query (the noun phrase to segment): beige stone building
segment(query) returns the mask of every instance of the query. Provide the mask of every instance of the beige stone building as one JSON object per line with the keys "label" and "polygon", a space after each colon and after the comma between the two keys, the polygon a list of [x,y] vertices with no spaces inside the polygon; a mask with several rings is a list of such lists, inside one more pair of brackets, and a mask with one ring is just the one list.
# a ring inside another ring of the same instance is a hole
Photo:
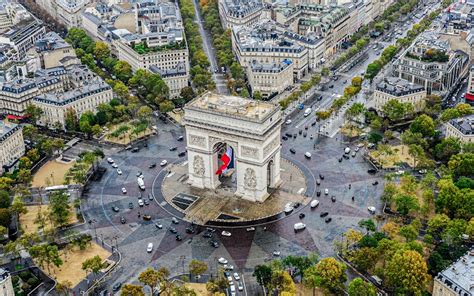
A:
{"label": "beige stone building", "polygon": [[384,105],[388,103],[389,101],[394,99],[402,103],[409,103],[414,106],[414,111],[418,112],[422,111],[425,106],[426,96],[427,95],[426,91],[422,86],[414,84],[402,79],[392,77],[388,77],[378,84],[375,89],[373,95],[374,103],[374,107],[379,114],[382,114]]}
{"label": "beige stone building", "polygon": [[474,249],[472,249],[446,269],[438,274],[434,279],[433,291],[432,296],[474,296]]}
{"label": "beige stone building", "polygon": [[464,143],[474,143],[474,115],[471,115],[460,118],[453,119],[446,123],[446,129],[445,133],[446,137],[453,137],[458,139]]}
{"label": "beige stone building", "polygon": [[54,18],[59,22],[65,25],[68,29],[74,27],[81,27],[82,23],[82,19],[81,12],[92,2],[89,0],[39,0],[35,2],[50,14]]}
{"label": "beige stone building", "polygon": [[[23,156],[25,152],[25,146],[23,138],[22,130],[21,126],[13,123],[9,123],[4,121],[0,121],[0,172],[2,173],[8,170],[15,165],[19,158]],[[13,294],[8,294],[9,289],[10,291],[9,285],[11,288],[11,279],[9,279],[8,273],[1,273],[5,270],[0,269],[0,291],[7,292],[7,294],[1,294],[4,295],[15,295]],[[8,285],[8,280],[10,282]]]}
{"label": "beige stone building", "polygon": [[160,74],[164,81],[168,85],[169,89],[170,98],[174,98],[179,97],[181,91],[184,87],[189,86],[189,75],[186,69],[186,65],[183,63],[179,63],[175,68],[167,70],[160,69],[155,66],[150,66],[150,72]]}
{"label": "beige stone building", "polygon": [[49,32],[44,35],[44,37],[36,42],[35,49],[40,63],[39,67],[45,69],[52,68],[62,66],[66,66],[72,64],[81,64],[75,53],[75,51],[71,45],[63,40],[57,33],[53,32]]}
{"label": "beige stone building", "polygon": [[285,60],[277,64],[263,64],[255,61],[251,63],[249,67],[247,67],[247,75],[252,93],[259,92],[263,95],[261,96],[266,99],[284,91],[285,89],[293,84],[293,64],[291,60]]}
{"label": "beige stone building", "polygon": [[255,24],[259,19],[262,13],[263,9],[263,4],[261,0],[220,0],[218,5],[220,18],[222,23],[223,28],[231,28],[234,26],[243,26],[241,25],[249,26]]}

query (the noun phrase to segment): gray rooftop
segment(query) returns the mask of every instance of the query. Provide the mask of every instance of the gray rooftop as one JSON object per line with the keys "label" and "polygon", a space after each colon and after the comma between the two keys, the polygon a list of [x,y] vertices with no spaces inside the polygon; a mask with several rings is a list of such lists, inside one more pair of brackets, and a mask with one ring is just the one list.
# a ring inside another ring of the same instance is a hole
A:
{"label": "gray rooftop", "polygon": [[184,62],[181,62],[177,64],[175,68],[169,69],[168,70],[162,69],[159,68],[155,65],[150,66],[149,69],[152,73],[156,73],[162,75],[160,76],[164,78],[187,75],[186,68]]}
{"label": "gray rooftop", "polygon": [[263,4],[261,0],[223,0],[222,3],[224,8],[226,12],[226,14],[230,15],[234,17],[241,18],[245,16],[253,13],[262,9],[263,9]]}
{"label": "gray rooftop", "polygon": [[292,63],[292,61],[287,59],[286,59],[279,63],[258,63],[258,62],[254,60],[250,65],[250,69],[254,72],[265,73],[279,73],[283,71],[289,67]]}
{"label": "gray rooftop", "polygon": [[436,278],[455,291],[457,295],[464,296],[470,296],[474,295],[474,249],[472,249],[446,269],[438,274]]}
{"label": "gray rooftop", "polygon": [[425,91],[424,88],[420,85],[415,84],[403,79],[395,77],[386,77],[383,81],[379,83],[376,87],[377,90],[383,92],[396,96],[403,96],[408,94],[420,92]]}
{"label": "gray rooftop", "polygon": [[46,33],[41,39],[37,41],[35,45],[36,49],[37,52],[41,52],[60,49],[67,48],[71,47],[71,45],[69,44],[56,33],[51,31],[51,32]]}
{"label": "gray rooftop", "polygon": [[[22,127],[18,125],[17,124],[0,120],[0,142],[4,141],[9,137],[16,131]],[[0,268],[0,281],[4,279],[4,273],[6,273],[6,271],[5,270]],[[7,275],[8,277],[8,272]]]}
{"label": "gray rooftop", "polygon": [[[474,114],[463,117],[450,120],[449,123],[452,125],[463,134],[467,136],[469,135],[474,136]],[[474,264],[473,267],[474,269]]]}

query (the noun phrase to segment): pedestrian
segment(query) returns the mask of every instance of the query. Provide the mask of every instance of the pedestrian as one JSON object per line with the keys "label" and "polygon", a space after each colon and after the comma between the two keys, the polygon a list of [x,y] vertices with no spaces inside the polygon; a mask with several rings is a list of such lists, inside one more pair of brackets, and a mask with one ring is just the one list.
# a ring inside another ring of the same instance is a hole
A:
{"label": "pedestrian", "polygon": [[355,197],[353,195],[352,197],[352,201],[354,201]]}
{"label": "pedestrian", "polygon": [[351,189],[351,184],[349,184],[349,189]]}
{"label": "pedestrian", "polygon": [[139,211],[138,213],[138,217],[142,216],[141,215]]}

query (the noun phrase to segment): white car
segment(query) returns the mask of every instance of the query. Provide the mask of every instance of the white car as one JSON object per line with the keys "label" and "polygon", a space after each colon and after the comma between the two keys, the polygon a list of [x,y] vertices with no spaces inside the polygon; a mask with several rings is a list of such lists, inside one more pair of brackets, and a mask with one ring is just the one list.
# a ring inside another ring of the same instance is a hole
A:
{"label": "white car", "polygon": [[152,252],[153,248],[153,243],[149,243],[147,247],[147,252],[150,253]]}
{"label": "white car", "polygon": [[109,157],[108,159],[107,157],[107,162],[111,164],[115,162],[114,161],[113,159]]}
{"label": "white car", "polygon": [[238,285],[238,289],[239,291],[243,291],[243,286],[242,282],[239,282]]}
{"label": "white car", "polygon": [[292,122],[293,121],[289,119],[286,121],[286,125],[290,125]]}
{"label": "white car", "polygon": [[167,160],[164,160],[160,162],[160,166],[162,166],[162,167],[167,165]]}
{"label": "white car", "polygon": [[222,231],[221,235],[223,236],[230,237],[231,235],[231,233],[227,231]]}
{"label": "white car", "polygon": [[115,163],[113,163],[112,166],[114,168],[118,168],[118,165]]}
{"label": "white car", "polygon": [[370,206],[369,205],[368,210],[371,214],[375,214],[376,208],[374,206]]}
{"label": "white car", "polygon": [[238,281],[240,280],[240,277],[238,273],[236,271],[233,275],[235,280]]}
{"label": "white car", "polygon": [[399,175],[403,175],[405,172],[406,171],[400,170],[399,170],[394,174]]}
{"label": "white car", "polygon": [[123,194],[126,194],[127,192],[126,188],[125,187],[121,187],[123,188],[121,189]]}
{"label": "white car", "polygon": [[273,251],[272,255],[273,253],[273,256],[278,257],[282,254],[281,253],[280,251]]}
{"label": "white car", "polygon": [[312,200],[310,204],[311,209],[312,208],[314,208],[318,207],[319,203],[319,201],[315,199],[316,200]]}
{"label": "white car", "polygon": [[119,169],[117,169],[117,173],[118,175],[122,175],[122,171]]}
{"label": "white car", "polygon": [[234,268],[234,266],[232,265],[223,264],[225,265],[223,266],[225,270],[233,270]]}
{"label": "white car", "polygon": [[145,206],[144,205],[144,203],[142,199],[138,199],[138,205],[141,207]]}
{"label": "white car", "polygon": [[329,192],[328,188],[325,188],[324,190],[324,194],[327,195],[329,194]]}
{"label": "white car", "polygon": [[256,230],[255,229],[254,227],[250,227],[246,229],[247,232],[251,232]]}
{"label": "white car", "polygon": [[360,150],[359,146],[358,148],[357,146],[354,151],[357,152]]}
{"label": "white car", "polygon": [[221,256],[218,260],[219,263],[222,264],[227,264],[228,262],[228,260],[222,257]]}

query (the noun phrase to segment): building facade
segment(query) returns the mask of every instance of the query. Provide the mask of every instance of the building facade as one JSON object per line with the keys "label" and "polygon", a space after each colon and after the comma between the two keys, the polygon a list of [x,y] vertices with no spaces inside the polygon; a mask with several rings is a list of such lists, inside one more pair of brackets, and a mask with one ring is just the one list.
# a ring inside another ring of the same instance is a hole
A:
{"label": "building facade", "polygon": [[414,112],[420,112],[425,108],[427,91],[422,86],[414,84],[402,79],[391,77],[385,79],[377,85],[373,93],[374,107],[378,113],[383,114],[383,107],[391,100],[396,100],[401,103],[410,103],[414,108]]}
{"label": "building facade", "polygon": [[176,68],[168,70],[164,70],[160,69],[155,66],[150,66],[150,71],[153,73],[160,74],[160,75],[169,88],[170,98],[175,98],[179,97],[181,90],[185,87],[189,86],[189,75],[186,69],[186,65],[183,63],[179,63]]}
{"label": "building facade", "polygon": [[265,100],[279,93],[283,92],[287,88],[293,84],[293,64],[291,60],[285,60],[278,64],[264,64],[256,62],[252,62],[248,68],[247,66],[247,77],[252,93],[259,92]]}
{"label": "building facade", "polygon": [[473,278],[474,262],[474,249],[472,249],[446,269],[438,274],[434,279],[433,291],[432,296],[474,296],[474,282]]}
{"label": "building facade", "polygon": [[[0,169],[1,173],[7,171],[16,164],[20,157],[24,156],[25,150],[25,146],[21,126],[16,124],[3,121],[0,121]],[[8,291],[9,290],[7,281],[9,276],[1,272],[2,271],[0,268],[0,291]],[[15,295],[13,294],[5,294],[8,295]],[[11,279],[10,281],[10,287],[11,285]]]}
{"label": "building facade", "polygon": [[222,0],[218,2],[218,6],[220,18],[224,29],[230,29],[234,26],[249,26],[255,24],[259,19],[261,15],[264,8],[263,4],[261,0]]}
{"label": "building facade", "polygon": [[42,39],[38,40],[35,45],[35,49],[38,57],[39,63],[39,67],[45,69],[57,67],[61,66],[65,66],[71,63],[79,64],[80,62],[77,58],[75,51],[71,45],[63,40],[57,33],[53,32],[49,32],[44,35]]}
{"label": "building facade", "polygon": [[46,32],[46,30],[42,23],[42,22],[31,16],[31,18],[22,22],[17,25],[12,27],[7,31],[0,35],[0,44],[5,44],[11,46],[11,59],[20,60],[24,58],[29,50],[34,47],[36,42],[44,36]]}
{"label": "building facade", "polygon": [[64,25],[69,29],[73,27],[81,27],[82,23],[82,18],[81,14],[84,9],[92,2],[89,0],[39,0],[35,2],[45,10],[55,19],[60,23]]}
{"label": "building facade", "polygon": [[463,143],[474,143],[474,115],[471,115],[460,118],[453,119],[446,123],[446,129],[445,133],[446,137],[453,137],[459,139]]}

